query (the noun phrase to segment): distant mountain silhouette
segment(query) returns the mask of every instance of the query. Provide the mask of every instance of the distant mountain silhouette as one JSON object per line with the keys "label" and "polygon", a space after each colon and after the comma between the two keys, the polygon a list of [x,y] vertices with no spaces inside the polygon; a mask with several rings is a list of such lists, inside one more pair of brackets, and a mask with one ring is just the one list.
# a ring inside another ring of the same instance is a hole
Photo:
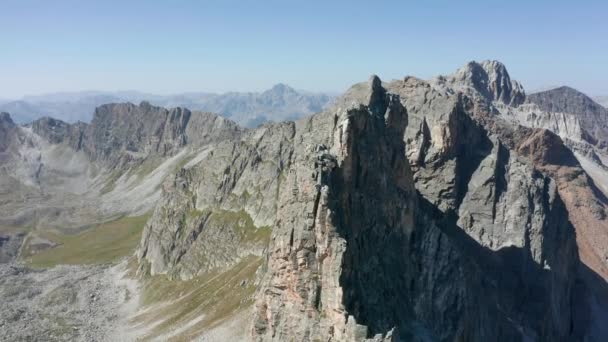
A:
{"label": "distant mountain silhouette", "polygon": [[155,105],[166,107],[184,107],[194,110],[213,112],[229,118],[244,126],[253,127],[267,121],[281,121],[295,119],[321,111],[332,100],[332,96],[326,94],[298,91],[285,84],[280,83],[263,92],[231,92],[220,94],[198,92],[177,94],[164,96],[134,91],[104,92],[100,91],[69,92],[55,93],[36,96],[27,96],[19,100],[0,100],[0,111],[9,112],[17,123],[27,123],[45,116],[56,118],[67,122],[90,121],[96,107],[109,103],[129,102],[138,103],[142,101],[147,101]]}

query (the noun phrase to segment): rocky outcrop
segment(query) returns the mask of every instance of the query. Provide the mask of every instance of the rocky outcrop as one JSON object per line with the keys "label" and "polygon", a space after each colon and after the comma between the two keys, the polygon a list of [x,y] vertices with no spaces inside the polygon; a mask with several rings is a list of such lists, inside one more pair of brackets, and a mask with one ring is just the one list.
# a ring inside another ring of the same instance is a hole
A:
{"label": "rocky outcrop", "polygon": [[[573,339],[600,339],[606,332],[598,332],[599,322],[606,318],[607,299],[605,287],[606,267],[604,242],[608,234],[608,223],[605,218],[606,202],[605,197],[580,165],[572,150],[593,156],[596,152],[582,140],[575,142],[566,138],[566,143],[554,133],[543,129],[532,129],[520,126],[519,123],[530,124],[528,120],[513,120],[513,113],[523,113],[528,103],[517,108],[511,107],[505,108],[502,103],[497,104],[494,98],[478,94],[472,103],[464,107],[472,119],[489,134],[491,140],[498,139],[511,159],[516,154],[519,161],[526,161],[545,177],[551,177],[571,222],[575,230],[579,256],[582,261],[577,268],[575,301],[577,305],[572,308],[578,311],[591,312],[590,317],[582,319],[577,318],[573,324]],[[444,141],[443,136],[454,136],[458,126],[447,122],[434,130],[438,132],[449,132],[438,138],[426,138],[427,141]],[[460,221],[466,228],[467,220],[462,216],[468,194],[473,193],[470,181],[465,198],[460,207]],[[495,197],[494,193],[485,191],[485,196],[478,197],[471,207],[477,212],[480,208],[480,200]],[[432,178],[434,186],[439,179],[445,179],[446,167],[438,162],[439,167],[431,167],[431,171],[440,170],[440,177]],[[488,151],[487,144],[481,144],[478,139],[467,138],[474,143],[473,152]],[[480,236],[487,235],[487,221],[482,223],[479,230]],[[513,175],[502,172],[495,174],[494,178],[499,179],[500,174],[507,179],[513,179]],[[511,197],[507,202],[511,213],[517,197]],[[434,88],[441,94],[449,96],[450,92],[444,88]],[[593,300],[583,299],[589,295],[583,287],[591,288]],[[497,227],[501,230],[515,225],[502,223]],[[423,135],[424,130],[420,129],[418,135],[411,134],[412,142],[418,136]],[[474,154],[469,153],[466,161],[475,161]],[[450,192],[451,183],[446,189],[439,189],[439,193]],[[435,106],[432,96],[422,97],[424,103],[428,97]],[[585,309],[578,308],[579,303],[587,303]],[[410,111],[410,117],[415,116],[417,108]],[[427,85],[421,84],[417,89],[428,89]],[[552,114],[535,108],[545,116]],[[502,187],[498,187],[495,193],[499,193]],[[495,158],[500,161],[500,153]],[[563,116],[573,117],[572,113]],[[480,223],[478,218],[472,222]],[[556,131],[562,135],[565,131]],[[417,171],[424,174],[428,171]]]}
{"label": "rocky outcrop", "polygon": [[23,232],[12,232],[0,232],[0,264],[12,262],[14,260],[18,257],[19,251],[26,234]]}
{"label": "rocky outcrop", "polygon": [[120,159],[139,158],[155,155],[167,157],[176,153],[187,144],[194,144],[198,146],[226,137],[233,137],[238,131],[237,126],[231,122],[209,113],[192,112],[182,108],[174,108],[169,110],[143,102],[138,106],[129,103],[123,104],[109,104],[97,108],[92,122],[87,128],[85,141],[83,147],[93,159],[112,164],[118,163]]}
{"label": "rocky outcrop", "polygon": [[[519,259],[518,274],[511,277],[524,282],[545,282],[547,288],[553,288],[557,292],[541,301],[537,309],[542,311],[542,307],[557,298],[569,297],[573,284],[574,267],[576,263],[573,229],[567,222],[565,210],[554,181],[534,168],[533,164],[505,141],[510,134],[507,130],[499,132],[492,131],[488,123],[502,120],[491,107],[494,97],[485,97],[479,94],[472,99],[462,94],[409,77],[401,81],[395,81],[387,86],[389,90],[398,93],[408,112],[410,123],[405,133],[406,153],[413,169],[416,186],[424,200],[452,219],[451,224],[466,233],[465,239],[471,239],[486,252],[491,251],[505,265]],[[565,340],[570,332],[562,326],[572,318],[561,310],[553,313],[555,318],[561,313],[560,321],[553,321],[554,334],[550,339]],[[508,296],[509,292],[516,296],[516,289],[506,287],[502,296]],[[569,307],[567,300],[561,300],[558,305],[563,308]],[[483,274],[491,274],[491,269],[483,265]],[[535,269],[533,277],[526,273],[525,269]],[[531,297],[542,298],[536,293],[529,293]],[[560,281],[567,277],[572,277],[568,282]],[[568,251],[566,257],[558,251]],[[535,336],[542,340],[548,337]],[[514,128],[508,124],[504,127]]]}
{"label": "rocky outcrop", "polygon": [[[118,170],[118,190],[111,190],[101,200],[126,201],[115,192],[134,193],[154,186],[173,170],[160,187],[158,204],[146,226],[137,253],[140,274],[164,274],[174,280],[222,274],[252,255],[266,260],[251,279],[256,279],[253,315],[246,334],[254,341],[562,341],[601,339],[603,316],[608,312],[605,277],[606,202],[563,138],[543,128],[520,126],[523,111],[530,105],[521,86],[510,78],[502,63],[490,61],[469,63],[454,74],[426,81],[410,77],[384,84],[375,75],[367,82],[356,84],[328,110],[302,120],[245,129],[217,116],[179,108],[168,110],[146,104],[113,104],[100,107],[91,125],[73,126],[45,118],[20,131],[35,144],[49,141],[49,151],[61,146],[79,153],[98,168]],[[140,177],[127,171],[157,158],[164,163],[149,176],[159,181],[134,189],[128,181]]]}
{"label": "rocky outcrop", "polygon": [[407,123],[406,113],[395,96],[387,94],[380,84],[380,80],[374,77],[369,83],[355,87],[342,101],[351,105],[318,115],[297,124],[295,149],[285,186],[280,189],[277,217],[269,250],[268,268],[257,303],[252,333],[255,340],[358,340],[378,334],[377,339],[390,338],[391,330],[406,320],[407,312],[402,310],[405,298],[398,293],[407,283],[402,249],[414,228],[415,192],[408,179],[409,167],[403,156],[403,141],[399,138]]}
{"label": "rocky outcrop", "polygon": [[51,118],[42,118],[32,122],[32,131],[52,144],[65,144],[77,151],[83,150],[93,161],[112,167],[133,161],[140,161],[151,156],[168,157],[177,154],[187,145],[197,147],[227,138],[233,138],[239,134],[240,128],[234,123],[211,113],[195,112],[182,108],[167,109],[151,105],[147,102],[143,102],[139,105],[128,103],[106,104],[97,108],[91,124],[82,123],[70,124]]}
{"label": "rocky outcrop", "polygon": [[48,117],[44,117],[33,122],[31,125],[33,132],[45,139],[52,144],[60,144],[64,143],[75,150],[79,150],[82,149],[83,140],[85,136],[85,130],[87,126],[86,124],[80,122],[75,124],[69,124],[60,120]]}
{"label": "rocky outcrop", "polygon": [[481,96],[485,99],[498,102],[502,104],[516,107],[523,103],[526,97],[524,89],[518,82],[511,80],[505,66],[500,62],[493,60],[488,60],[480,62],[470,62],[449,76],[441,76],[434,80],[435,86],[442,87],[447,87],[447,91],[461,91],[472,97]]}
{"label": "rocky outcrop", "polygon": [[[574,306],[577,269],[577,243],[560,184],[540,165],[576,163],[569,151],[555,135],[544,135],[538,143],[512,144],[523,131],[502,118],[493,105],[498,98],[512,103],[519,96],[498,91],[488,97],[478,93],[456,91],[445,83],[439,85],[411,78],[384,84],[375,76],[369,82],[355,85],[327,111],[293,124],[269,125],[216,145],[181,170],[165,184],[163,197],[146,229],[138,252],[141,270],[183,278],[225,269],[247,254],[266,255],[249,336],[258,341],[460,340],[472,341],[503,340],[567,341],[585,335],[585,323],[576,322],[573,312],[590,308]],[[266,252],[265,241],[254,245],[243,235],[256,234],[264,225],[273,230]]]}
{"label": "rocky outcrop", "polygon": [[[570,219],[577,229],[577,238],[582,261],[602,278],[608,279],[608,250],[604,247],[608,241],[608,220],[606,216],[608,201],[595,182],[580,165],[579,161],[595,164],[600,173],[608,173],[605,164],[605,137],[608,132],[608,112],[602,107],[585,95],[569,87],[562,87],[530,95],[527,101],[545,110],[544,117],[555,116],[562,118],[563,122],[576,122],[579,135],[568,134],[562,129],[549,128],[563,139],[568,148],[564,148],[559,137],[545,131],[530,131],[513,143],[517,148],[531,155],[537,167],[556,180],[570,213]],[[602,181],[602,175],[595,174],[596,179]]]}
{"label": "rocky outcrop", "polygon": [[196,158],[163,184],[163,197],[146,227],[138,253],[146,271],[148,266],[151,274],[168,273],[172,276],[187,279],[216,270],[227,269],[249,255],[261,255],[267,246],[271,226],[275,221],[279,188],[285,180],[287,163],[292,152],[294,128],[292,122],[262,128],[244,135],[241,139],[219,143],[201,151]]}
{"label": "rocky outcrop", "polygon": [[0,223],[18,227],[43,225],[45,230],[51,227],[63,230],[74,230],[121,215],[141,215],[151,210],[160,197],[160,185],[165,177],[207,145],[240,136],[242,130],[235,123],[210,113],[194,112],[182,108],[166,109],[143,103],[139,105],[125,103],[104,105],[97,109],[95,118],[91,124],[81,123],[70,124],[51,118],[42,118],[24,126],[15,125],[6,114],[2,116],[2,129],[7,132],[1,136],[0,171]]}

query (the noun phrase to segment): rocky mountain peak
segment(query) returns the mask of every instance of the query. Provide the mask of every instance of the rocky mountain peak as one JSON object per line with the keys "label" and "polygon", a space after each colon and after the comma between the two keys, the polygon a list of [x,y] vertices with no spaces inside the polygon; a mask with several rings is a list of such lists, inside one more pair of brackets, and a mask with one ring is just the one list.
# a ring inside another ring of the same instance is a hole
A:
{"label": "rocky mountain peak", "polygon": [[582,115],[594,115],[607,110],[597,103],[592,99],[583,93],[573,88],[566,86],[562,86],[549,90],[535,93],[528,96],[529,101],[537,104],[543,110],[551,112],[564,112]]}
{"label": "rocky mountain peak", "polygon": [[380,78],[376,75],[374,74],[369,77],[369,83],[370,87],[372,90],[381,88],[382,86],[382,82]]}
{"label": "rocky mountain peak", "polygon": [[583,131],[582,138],[588,142],[599,147],[608,147],[608,141],[606,137],[608,136],[608,110],[583,93],[573,88],[567,86],[563,86],[557,88],[532,94],[527,97],[527,101],[536,105],[542,110],[551,113],[567,113],[578,121]]}
{"label": "rocky mountain peak", "polygon": [[[114,103],[99,107],[91,124],[74,125],[47,118],[32,123],[33,133],[52,143],[78,142],[73,149],[58,149],[71,160],[75,150],[87,164],[106,173],[112,190],[101,195],[93,183],[89,207],[112,201],[113,210],[147,197],[157,207],[145,227],[137,253],[139,276],[166,276],[163,285],[178,279],[194,284],[211,274],[226,291],[211,294],[223,307],[199,308],[177,324],[206,328],[205,314],[215,311],[231,312],[212,322],[240,335],[222,340],[287,341],[522,341],[582,341],[604,320],[605,304],[596,315],[590,289],[598,283],[598,296],[606,286],[595,279],[597,270],[605,270],[606,220],[608,210],[564,139],[549,130],[523,127],[505,115],[536,105],[523,104],[526,95],[499,61],[470,62],[454,74],[427,82],[412,77],[385,83],[376,75],[353,86],[329,108],[295,122],[270,123],[249,130],[214,114],[181,108],[166,109],[147,103]],[[250,113],[265,113],[266,103],[282,109],[288,101],[308,108],[318,103],[280,83],[266,92],[243,94],[237,106]],[[37,179],[72,178],[73,172],[60,161],[34,174]],[[15,152],[19,139],[7,140],[2,127],[11,118],[3,113],[0,117],[0,151]],[[13,163],[23,163],[22,153],[12,153]],[[236,303],[226,311],[222,302],[228,298]],[[247,316],[237,327],[233,315]],[[34,136],[27,128],[17,133]],[[186,300],[170,303],[174,309]],[[247,273],[246,281],[234,278]]]}
{"label": "rocky mountain peak", "polygon": [[480,62],[471,61],[448,77],[448,81],[453,84],[456,88],[472,88],[484,97],[490,101],[496,101],[508,105],[517,106],[523,103],[525,99],[525,92],[522,86],[518,82],[511,80],[510,76],[505,66],[501,62],[494,60],[488,60]]}
{"label": "rocky mountain peak", "polygon": [[361,106],[368,106],[371,113],[378,115],[384,115],[386,108],[386,89],[383,87],[381,79],[376,75],[371,75],[367,82],[357,83],[347,90],[345,94],[336,99],[333,107],[345,109],[354,108],[358,108]]}
{"label": "rocky mountain peak", "polygon": [[267,90],[262,93],[261,94],[262,97],[281,98],[296,96],[300,95],[299,94],[295,89],[286,84],[282,83],[278,83],[271,88]]}

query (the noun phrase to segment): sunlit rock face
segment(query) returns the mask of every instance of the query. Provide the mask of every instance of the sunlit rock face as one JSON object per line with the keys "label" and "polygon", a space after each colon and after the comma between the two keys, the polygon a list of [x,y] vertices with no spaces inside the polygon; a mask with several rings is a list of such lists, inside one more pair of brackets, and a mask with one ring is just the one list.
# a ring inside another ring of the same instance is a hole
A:
{"label": "sunlit rock face", "polygon": [[[411,77],[384,83],[376,76],[353,86],[324,111],[296,122],[269,123],[250,130],[216,115],[180,108],[166,109],[148,104],[107,104],[98,108],[91,124],[70,124],[46,117],[26,126],[15,125],[7,114],[0,115],[1,190],[3,223],[23,223],[32,210],[47,224],[70,227],[86,221],[153,210],[137,250],[138,275],[165,275],[169,281],[194,280],[200,276],[228,276],[235,266],[255,259],[254,294],[242,299],[241,308],[251,319],[239,328],[252,341],[546,341],[602,340],[606,303],[607,200],[595,180],[603,174],[603,147],[597,131],[590,131],[581,114],[564,112],[574,107],[529,98],[498,61],[470,62],[453,74],[426,81]],[[18,244],[19,236],[0,237],[2,247]],[[285,95],[292,91],[280,85],[273,92]]]}

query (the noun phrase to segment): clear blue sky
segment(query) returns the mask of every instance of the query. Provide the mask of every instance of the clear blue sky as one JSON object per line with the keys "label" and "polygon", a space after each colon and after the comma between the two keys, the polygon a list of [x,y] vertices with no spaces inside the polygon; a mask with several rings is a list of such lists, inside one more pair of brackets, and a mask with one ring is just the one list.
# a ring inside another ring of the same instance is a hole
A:
{"label": "clear blue sky", "polygon": [[244,91],[265,89],[278,82],[284,82],[301,89],[339,92],[374,73],[385,79],[400,78],[408,74],[426,78],[451,72],[469,60],[498,59],[506,64],[513,78],[522,81],[527,89],[567,84],[594,95],[608,94],[608,1],[513,0],[507,1],[444,1],[434,0],[402,1],[263,1],[112,1],[53,1],[3,0],[0,4],[0,98],[14,98],[22,95],[71,90],[137,90],[164,94],[188,91]]}

